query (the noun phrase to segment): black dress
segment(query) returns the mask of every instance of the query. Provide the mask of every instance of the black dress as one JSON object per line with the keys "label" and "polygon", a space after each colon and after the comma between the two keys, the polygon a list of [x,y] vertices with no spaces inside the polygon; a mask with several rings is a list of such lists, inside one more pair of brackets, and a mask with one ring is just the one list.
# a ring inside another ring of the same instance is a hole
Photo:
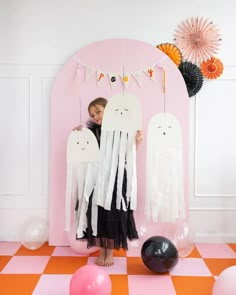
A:
{"label": "black dress", "polygon": [[[84,237],[87,241],[87,247],[89,248],[94,246],[112,249],[128,249],[127,239],[132,240],[138,238],[138,234],[136,229],[135,222],[133,214],[133,210],[129,210],[129,205],[127,211],[121,210],[116,209],[116,203],[117,181],[115,181],[113,192],[111,207],[111,210],[106,210],[102,207],[98,206],[97,234],[96,236],[93,235],[91,223],[91,208],[93,192],[90,197],[89,202],[87,213],[87,228],[85,233],[84,231]],[[97,139],[100,146],[101,126],[96,124],[92,122],[88,122],[87,127],[93,132]],[[127,202],[126,193],[127,183],[126,170],[124,170],[124,177],[122,189],[122,192],[125,202]]]}

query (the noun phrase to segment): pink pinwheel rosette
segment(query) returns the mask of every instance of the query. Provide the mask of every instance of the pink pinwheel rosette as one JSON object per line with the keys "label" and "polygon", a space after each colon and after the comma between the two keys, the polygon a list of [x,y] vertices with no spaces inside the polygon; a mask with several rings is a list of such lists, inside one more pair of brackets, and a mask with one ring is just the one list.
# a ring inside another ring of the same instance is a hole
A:
{"label": "pink pinwheel rosette", "polygon": [[212,22],[207,19],[195,17],[194,19],[193,17],[182,22],[177,28],[174,35],[175,39],[175,44],[180,50],[182,54],[184,60],[189,61],[196,64],[200,64],[201,62],[206,60],[217,54],[220,46],[221,37],[218,28]]}

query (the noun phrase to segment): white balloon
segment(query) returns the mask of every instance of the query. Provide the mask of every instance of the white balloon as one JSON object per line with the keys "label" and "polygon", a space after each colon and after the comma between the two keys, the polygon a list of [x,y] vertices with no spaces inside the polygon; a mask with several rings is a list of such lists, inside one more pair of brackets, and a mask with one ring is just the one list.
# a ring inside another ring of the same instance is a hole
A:
{"label": "white balloon", "polygon": [[139,247],[141,248],[143,244],[150,236],[149,236],[150,234],[147,229],[144,225],[141,225],[141,226],[137,228],[138,234],[138,239],[136,239],[129,241],[129,246],[132,248],[139,248]]}
{"label": "white balloon", "polygon": [[41,247],[48,239],[48,226],[47,222],[44,218],[40,217],[32,217],[26,221],[22,227],[21,236],[21,242],[24,247],[30,250],[35,250]]}
{"label": "white balloon", "polygon": [[170,224],[167,226],[165,228],[163,235],[172,241],[176,247],[178,251],[178,255],[183,258],[188,256],[189,255],[190,255],[194,248],[194,239],[195,241],[194,233],[192,229],[189,225],[187,221],[183,220],[179,220],[174,223]]}
{"label": "white balloon", "polygon": [[185,222],[183,222],[178,224],[175,235],[175,244],[178,250],[179,256],[183,258],[188,256],[193,251],[194,247],[194,233],[190,226]]}
{"label": "white balloon", "polygon": [[231,266],[220,273],[220,274],[216,280],[213,287],[213,295],[235,295],[236,293],[236,266]]}

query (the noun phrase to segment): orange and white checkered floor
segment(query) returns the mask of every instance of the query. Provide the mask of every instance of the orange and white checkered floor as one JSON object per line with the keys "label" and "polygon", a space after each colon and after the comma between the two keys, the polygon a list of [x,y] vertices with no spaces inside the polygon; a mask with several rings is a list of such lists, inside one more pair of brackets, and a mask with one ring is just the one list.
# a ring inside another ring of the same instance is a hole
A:
{"label": "orange and white checkered floor", "polygon": [[[140,256],[140,248],[137,247],[131,248],[126,252],[121,250],[114,252],[114,265],[110,267],[101,267],[109,274],[112,285],[112,291],[111,295],[124,295],[128,294],[133,295],[153,294],[168,295],[212,295],[212,289],[217,276],[228,267],[236,265],[236,244],[195,244],[194,249],[188,257],[183,258],[179,258],[178,262],[174,268],[168,273],[164,274],[157,274],[152,272],[144,265]],[[0,295],[69,295],[69,284],[72,276],[82,265],[93,264],[98,254],[97,252],[93,253],[88,256],[82,256],[75,252],[69,247],[56,247],[50,246],[46,243],[40,248],[36,250],[28,250],[18,242],[0,242]]]}

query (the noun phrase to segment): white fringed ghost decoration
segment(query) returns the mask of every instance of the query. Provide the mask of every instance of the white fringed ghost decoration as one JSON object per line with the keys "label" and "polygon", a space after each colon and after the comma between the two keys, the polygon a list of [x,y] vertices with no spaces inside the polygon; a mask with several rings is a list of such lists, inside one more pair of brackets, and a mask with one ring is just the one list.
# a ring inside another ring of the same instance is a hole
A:
{"label": "white fringed ghost decoration", "polygon": [[[101,206],[107,210],[111,210],[111,204],[114,186],[117,180],[117,194],[116,207],[117,209],[126,211],[128,206],[130,205],[130,209],[135,210],[137,205],[137,187],[136,164],[136,142],[135,138],[137,130],[141,130],[142,119],[141,106],[139,100],[136,96],[126,93],[121,93],[113,96],[109,100],[104,111],[102,126],[100,146],[100,152],[97,185],[97,189],[95,193],[95,197],[97,204]],[[127,175],[127,192],[126,190],[127,203],[125,203],[122,193],[122,189],[124,176],[124,169],[126,169]]]}
{"label": "white fringed ghost decoration", "polygon": [[[75,228],[76,234],[78,238],[83,237],[83,232],[87,226],[86,212],[88,207],[89,197],[93,190],[96,182],[97,174],[97,164],[99,153],[99,146],[96,138],[92,131],[87,128],[82,128],[82,130],[76,130],[71,132],[68,138],[67,145],[67,167],[66,188],[65,211],[65,231],[71,231],[71,222]],[[92,203],[92,210],[94,210],[94,216],[96,219],[97,207],[95,203]],[[72,222],[71,220],[71,211],[75,210],[75,206],[77,206],[76,212]],[[87,174],[89,174],[89,178],[87,178]]]}
{"label": "white fringed ghost decoration", "polygon": [[151,219],[156,222],[173,222],[179,218],[184,218],[186,214],[185,209],[185,204],[183,184],[183,176],[182,135],[180,126],[175,116],[169,113],[160,113],[151,118],[148,126],[147,139],[146,183],[146,196],[145,213],[148,220]]}

